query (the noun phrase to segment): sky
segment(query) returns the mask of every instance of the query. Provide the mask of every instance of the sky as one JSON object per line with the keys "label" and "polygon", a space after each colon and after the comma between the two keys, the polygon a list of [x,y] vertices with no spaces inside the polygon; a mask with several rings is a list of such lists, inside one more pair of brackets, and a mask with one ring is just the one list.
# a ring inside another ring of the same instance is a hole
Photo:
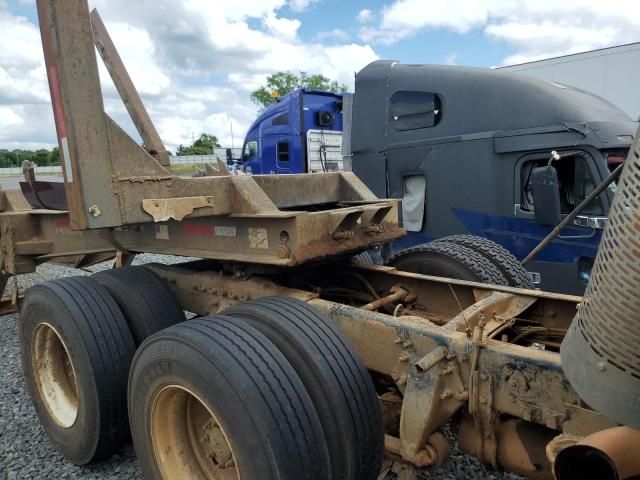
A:
{"label": "sky", "polygon": [[[452,64],[485,67],[502,66],[640,41],[640,0],[628,0],[394,0],[88,0],[99,11],[165,144],[171,150],[204,132],[216,135],[223,146],[239,146],[258,109],[249,99],[250,92],[263,84],[268,75],[281,70],[317,72],[353,87],[355,73],[375,59],[392,59],[403,63]],[[0,0],[0,148],[49,148],[57,144],[34,0]],[[100,67],[106,111],[135,138],[139,138],[105,69]]]}

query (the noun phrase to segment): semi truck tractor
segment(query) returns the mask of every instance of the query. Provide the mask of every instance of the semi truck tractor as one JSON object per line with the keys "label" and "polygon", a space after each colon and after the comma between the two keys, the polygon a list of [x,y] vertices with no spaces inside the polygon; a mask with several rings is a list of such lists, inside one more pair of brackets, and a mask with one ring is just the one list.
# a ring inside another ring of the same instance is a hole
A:
{"label": "semi truck tractor", "polygon": [[[356,75],[354,96],[334,101],[336,116],[332,128],[345,130],[341,136],[346,162],[376,195],[403,199],[403,224],[410,234],[394,243],[388,254],[410,247],[417,247],[436,239],[453,235],[470,234],[494,241],[521,260],[625,158],[638,124],[610,102],[581,90],[512,73],[488,69],[432,65],[403,65],[393,61],[375,61]],[[616,187],[613,183],[527,265],[536,286],[553,291],[581,295],[587,283]],[[299,173],[312,170],[304,159],[313,154],[301,148],[312,124],[298,121],[303,115],[290,115],[290,125],[275,126],[275,118],[282,118],[281,110],[305,112],[306,121],[320,116],[310,100],[305,100],[310,110],[298,107],[307,94],[298,90],[264,112],[251,129],[244,147],[252,170],[265,172],[254,166],[257,158],[273,172]],[[557,171],[561,213],[554,217],[544,216],[545,199],[534,199],[532,171],[548,163],[554,150],[561,159],[550,163]],[[277,130],[287,133],[257,135]],[[284,157],[286,168],[276,167]],[[325,103],[316,108],[329,110]]]}
{"label": "semi truck tractor", "polygon": [[343,170],[342,144],[343,132],[343,95],[319,90],[298,89],[274,100],[273,104],[269,106],[262,112],[249,129],[244,142],[242,163],[246,172],[255,174],[324,172]]}
{"label": "semi truck tractor", "polygon": [[[638,124],[608,101],[584,91],[511,73],[488,69],[437,65],[404,65],[391,61],[376,61],[356,75],[351,131],[352,169],[377,195],[403,199],[403,224],[410,234],[393,245],[396,249],[424,243],[447,235],[468,233],[494,240],[521,260],[626,157]],[[576,219],[527,266],[540,287],[546,290],[582,294],[587,283],[615,190],[613,186],[588,205]],[[548,163],[553,150],[563,157],[551,164],[557,171],[562,213],[558,218],[542,218],[535,205],[545,205],[545,200],[533,198],[532,173],[535,168]]]}
{"label": "semi truck tractor", "polygon": [[[611,215],[585,298],[512,287],[520,274],[509,259],[492,251],[486,238],[475,244],[443,239],[430,248],[408,249],[389,259],[388,266],[355,264],[352,255],[404,237],[398,199],[379,199],[351,172],[281,175],[176,177],[105,114],[94,44],[108,45],[96,12],[90,15],[86,0],[36,0],[63,168],[65,208],[32,202],[17,190],[0,190],[0,281],[34,270],[47,261],[84,268],[115,257],[114,268],[89,276],[69,276],[30,287],[19,304],[19,336],[24,377],[36,414],[51,443],[70,463],[84,465],[110,457],[132,439],[143,476],[148,479],[370,480],[391,478],[416,479],[418,470],[437,467],[447,460],[453,442],[491,468],[513,471],[536,480],[616,479],[640,476],[638,385],[639,304],[638,195],[640,137],[627,157]],[[494,284],[424,275],[419,268],[433,263],[480,274]],[[112,77],[126,99],[135,93],[113,49],[100,51]],[[129,266],[138,253],[156,253],[186,257],[176,263]],[[405,113],[423,125],[422,113],[390,112],[390,122]],[[445,97],[429,115],[446,117]],[[37,198],[41,191],[37,178],[27,176]],[[548,174],[548,165],[531,173],[537,179]],[[561,191],[546,189],[557,205]],[[139,119],[142,103],[130,107]]]}

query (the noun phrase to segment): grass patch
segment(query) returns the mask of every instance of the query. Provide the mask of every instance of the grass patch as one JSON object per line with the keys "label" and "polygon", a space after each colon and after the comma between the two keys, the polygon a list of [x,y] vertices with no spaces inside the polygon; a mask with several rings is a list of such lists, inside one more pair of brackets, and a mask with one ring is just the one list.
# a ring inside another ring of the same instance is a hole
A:
{"label": "grass patch", "polygon": [[204,164],[197,163],[199,164],[182,164],[170,165],[170,169],[173,174],[181,176],[191,176],[199,169],[204,169]]}

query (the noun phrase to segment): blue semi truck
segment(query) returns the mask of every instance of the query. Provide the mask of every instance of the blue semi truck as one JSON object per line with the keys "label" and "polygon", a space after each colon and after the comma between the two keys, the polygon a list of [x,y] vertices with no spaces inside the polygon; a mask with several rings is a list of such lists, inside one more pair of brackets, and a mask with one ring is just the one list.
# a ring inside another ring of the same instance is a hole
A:
{"label": "blue semi truck", "polygon": [[[265,110],[252,126],[244,145],[244,164],[251,173],[300,173],[324,170],[318,158],[327,162],[327,135],[334,135],[342,146],[342,158],[336,146],[332,147],[331,168],[351,169],[380,197],[403,199],[402,218],[409,235],[392,245],[395,251],[449,236],[469,233],[491,239],[522,260],[554,227],[535,205],[548,205],[547,199],[536,198],[532,185],[534,169],[551,163],[558,177],[556,192],[560,197],[556,225],[578,205],[626,157],[638,125],[616,106],[588,92],[504,71],[453,66],[425,65],[404,65],[390,61],[376,61],[357,74],[353,96],[301,90],[289,94]],[[614,185],[589,204],[581,214],[527,266],[537,284],[545,290],[582,295],[590,274],[614,192]],[[556,150],[562,159],[549,163],[552,152]]]}
{"label": "blue semi truck", "polygon": [[247,173],[258,174],[281,174],[343,170],[342,146],[343,130],[343,95],[319,90],[299,89],[277,99],[261,113],[250,128],[244,141],[242,165]]}

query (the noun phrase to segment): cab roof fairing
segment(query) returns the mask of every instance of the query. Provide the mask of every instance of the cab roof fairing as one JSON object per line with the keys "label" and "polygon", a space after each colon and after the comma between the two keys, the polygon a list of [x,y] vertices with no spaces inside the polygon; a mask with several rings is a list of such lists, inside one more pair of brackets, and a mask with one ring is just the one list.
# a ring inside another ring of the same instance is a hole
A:
{"label": "cab roof fairing", "polygon": [[[496,132],[555,126],[597,123],[603,128],[609,121],[620,128],[619,136],[637,130],[637,124],[624,112],[606,100],[582,90],[505,71],[484,68],[440,65],[407,65],[387,60],[380,60],[370,64],[357,74],[353,113],[354,128],[352,142],[353,151],[382,151],[389,142],[422,140],[473,134],[483,132]],[[441,121],[435,127],[399,132],[389,128],[388,102],[396,91],[429,91],[440,96],[443,110]],[[355,126],[362,122],[367,125],[367,129],[359,129]]]}

